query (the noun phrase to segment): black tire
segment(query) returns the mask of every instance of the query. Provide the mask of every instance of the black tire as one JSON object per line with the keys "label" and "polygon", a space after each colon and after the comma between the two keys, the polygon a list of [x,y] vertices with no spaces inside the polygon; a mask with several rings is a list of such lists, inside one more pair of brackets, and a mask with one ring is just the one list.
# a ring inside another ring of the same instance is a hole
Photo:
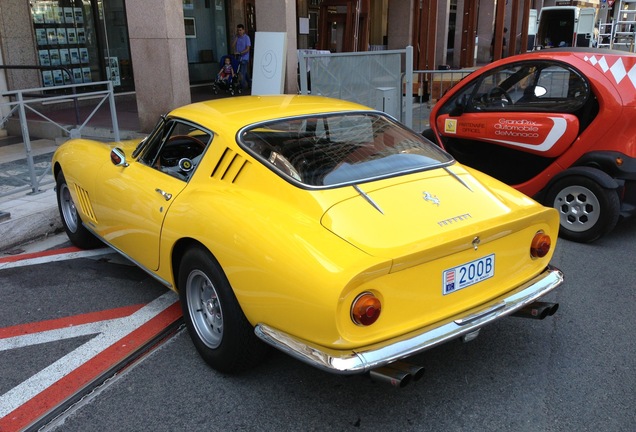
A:
{"label": "black tire", "polygon": [[573,175],[558,180],[547,192],[544,204],[553,207],[559,211],[560,219],[560,230],[559,234],[562,238],[582,243],[591,242],[610,232],[617,224],[620,214],[620,201],[617,190],[611,189],[606,189],[588,177]]}
{"label": "black tire", "polygon": [[76,208],[69,189],[62,171],[60,171],[56,178],[56,192],[58,208],[64,229],[72,244],[82,249],[92,249],[105,246],[104,244],[88,230],[84,226]]}
{"label": "black tire", "polygon": [[213,368],[222,373],[236,373],[255,366],[263,360],[268,351],[268,346],[257,338],[252,327],[245,317],[226,277],[218,263],[210,253],[200,248],[195,248],[187,251],[183,256],[179,270],[178,285],[181,305],[188,332],[199,354]]}

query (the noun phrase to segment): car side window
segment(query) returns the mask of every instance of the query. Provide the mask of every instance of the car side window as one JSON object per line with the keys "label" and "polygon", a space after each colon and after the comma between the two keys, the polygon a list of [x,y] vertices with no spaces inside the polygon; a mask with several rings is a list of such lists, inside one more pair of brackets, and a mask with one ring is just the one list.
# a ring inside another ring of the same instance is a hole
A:
{"label": "car side window", "polygon": [[591,92],[588,82],[579,72],[567,65],[555,62],[543,61],[539,62],[522,62],[497,68],[482,76],[477,82],[455,96],[444,111],[452,112],[453,108],[460,104],[463,112],[502,112],[506,111],[537,112],[574,112],[583,107],[590,97]]}
{"label": "car side window", "polygon": [[159,124],[150,136],[145,150],[140,157],[140,162],[167,174],[185,181],[191,177],[212,138],[212,133],[192,123],[174,119],[170,119]]}
{"label": "car side window", "polygon": [[537,98],[558,101],[571,100],[575,103],[584,103],[587,97],[588,87],[586,81],[579,75],[573,71],[562,67],[555,66],[542,69],[535,85],[546,92]]}

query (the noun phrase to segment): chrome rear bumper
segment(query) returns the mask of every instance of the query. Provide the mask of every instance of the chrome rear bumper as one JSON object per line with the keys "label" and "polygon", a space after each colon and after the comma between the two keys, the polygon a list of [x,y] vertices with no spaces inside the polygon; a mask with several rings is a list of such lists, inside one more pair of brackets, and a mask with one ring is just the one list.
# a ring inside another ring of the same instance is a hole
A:
{"label": "chrome rear bumper", "polygon": [[555,267],[548,266],[543,273],[512,291],[492,301],[442,322],[437,323],[399,337],[353,351],[349,350],[333,350],[312,344],[263,324],[258,324],[255,328],[256,335],[265,342],[294,357],[317,368],[336,374],[356,374],[365,372],[413,355],[477,330],[485,325],[505,316],[509,315],[542,297],[563,283],[563,273]]}

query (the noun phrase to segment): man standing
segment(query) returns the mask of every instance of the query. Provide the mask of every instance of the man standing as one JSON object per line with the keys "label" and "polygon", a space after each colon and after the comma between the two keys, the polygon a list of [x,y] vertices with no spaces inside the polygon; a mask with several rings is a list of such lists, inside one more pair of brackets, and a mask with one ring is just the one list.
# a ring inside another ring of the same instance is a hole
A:
{"label": "man standing", "polygon": [[249,62],[251,46],[251,42],[249,37],[245,32],[245,28],[243,24],[237,24],[237,33],[232,42],[233,53],[240,59],[240,65],[241,87],[244,89],[251,85],[251,80],[249,76]]}

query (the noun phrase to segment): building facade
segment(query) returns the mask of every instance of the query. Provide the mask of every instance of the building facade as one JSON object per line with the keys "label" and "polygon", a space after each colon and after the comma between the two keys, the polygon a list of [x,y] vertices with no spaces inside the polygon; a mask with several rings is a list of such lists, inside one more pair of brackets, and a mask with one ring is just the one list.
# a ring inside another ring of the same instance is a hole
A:
{"label": "building facade", "polygon": [[[135,92],[142,129],[150,130],[158,116],[177,106],[190,103],[190,85],[211,81],[219,70],[219,57],[229,53],[231,40],[239,23],[244,24],[254,46],[256,31],[286,32],[288,48],[285,93],[297,93],[297,49],[323,49],[340,52],[380,49],[401,49],[412,44],[415,54],[415,70],[435,69],[442,65],[453,67],[471,67],[491,61],[493,51],[508,55],[525,50],[524,32],[527,36],[528,10],[555,4],[555,0],[413,0],[298,0],[291,2],[271,0],[3,0],[0,4],[0,65],[22,65],[45,66],[42,70],[0,70],[0,84],[10,90],[56,86],[71,83],[111,80],[117,93]],[[505,36],[503,28],[511,29]],[[502,48],[504,37],[508,43]]]}

